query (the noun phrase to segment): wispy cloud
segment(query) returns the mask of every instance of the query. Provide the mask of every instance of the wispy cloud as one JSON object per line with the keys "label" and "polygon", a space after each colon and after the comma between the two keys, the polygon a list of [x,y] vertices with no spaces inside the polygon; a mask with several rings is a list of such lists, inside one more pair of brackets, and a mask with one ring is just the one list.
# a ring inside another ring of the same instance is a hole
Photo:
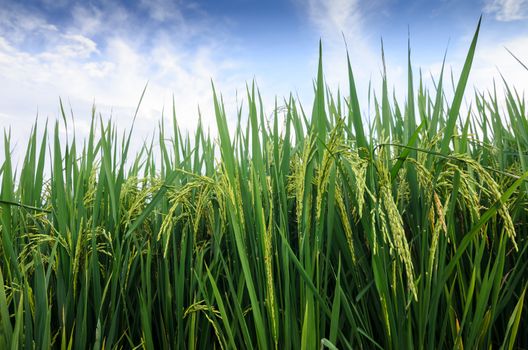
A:
{"label": "wispy cloud", "polygon": [[[316,32],[320,33],[323,45],[323,60],[325,67],[325,77],[327,84],[334,89],[339,86],[343,91],[348,91],[348,78],[346,56],[346,47],[342,37],[346,40],[354,73],[359,95],[365,113],[369,109],[366,104],[368,93],[368,88],[371,83],[375,86],[379,86],[381,79],[382,63],[379,37],[376,37],[376,28],[370,27],[369,18],[373,12],[382,12],[386,15],[386,9],[382,0],[376,0],[368,3],[357,0],[338,0],[334,1],[316,0],[298,0],[301,9],[305,9]],[[389,64],[387,73],[391,82],[397,86],[401,85],[404,76],[402,66],[397,64]]]}
{"label": "wispy cloud", "polygon": [[362,27],[362,16],[358,0],[336,0],[332,1],[316,0],[306,0],[308,14],[313,23],[326,35],[330,35],[346,31],[356,33],[360,32]]}
{"label": "wispy cloud", "polygon": [[[59,24],[40,12],[28,10],[22,6],[9,6],[0,11],[0,93],[0,124],[4,127],[12,126],[14,139],[24,140],[37,111],[41,117],[58,118],[58,97],[70,102],[75,114],[77,127],[89,117],[93,101],[106,118],[112,110],[113,119],[125,127],[130,125],[132,115],[143,87],[150,82],[136,126],[140,139],[153,131],[153,120],[156,124],[160,119],[163,108],[171,109],[173,96],[182,128],[192,130],[197,124],[197,106],[200,105],[206,123],[213,124],[214,116],[211,106],[211,78],[224,91],[234,94],[238,85],[244,81],[237,69],[237,62],[227,54],[229,37],[221,25],[203,15],[192,23],[185,22],[182,16],[174,22],[162,17],[153,6],[164,4],[151,5],[149,15],[139,18],[131,11],[118,3],[106,2],[100,5],[75,5],[68,10],[72,18]],[[25,128],[14,128],[14,121],[19,125],[29,125]],[[157,21],[167,20],[162,26],[157,26]]]}
{"label": "wispy cloud", "polygon": [[178,1],[164,0],[140,0],[140,6],[144,8],[148,11],[150,17],[157,21],[163,22],[168,20],[173,21],[184,22],[184,18],[181,9],[182,4]]}
{"label": "wispy cloud", "polygon": [[503,21],[513,21],[527,19],[528,17],[528,0],[487,0],[484,9],[485,13],[493,14],[496,20]]}
{"label": "wispy cloud", "polygon": [[498,92],[502,93],[502,76],[508,84],[510,88],[516,88],[520,93],[528,91],[528,73],[507,50],[509,50],[525,63],[528,58],[528,36],[524,35],[507,38],[503,40],[492,42],[483,42],[479,50],[479,53],[475,60],[472,75],[473,86],[477,88],[481,91],[492,91],[493,87],[493,81],[497,82]]}

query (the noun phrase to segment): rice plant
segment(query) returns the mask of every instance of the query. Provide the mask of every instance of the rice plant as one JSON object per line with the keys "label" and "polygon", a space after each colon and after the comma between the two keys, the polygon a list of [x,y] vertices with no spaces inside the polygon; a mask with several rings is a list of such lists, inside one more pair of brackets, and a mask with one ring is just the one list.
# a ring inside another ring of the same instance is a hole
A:
{"label": "rice plant", "polygon": [[446,100],[443,68],[432,91],[413,75],[409,54],[407,99],[403,105],[390,97],[384,75],[382,94],[373,97],[373,123],[364,124],[351,65],[348,60],[349,87],[346,96],[331,93],[325,86],[321,53],[311,114],[292,97],[287,97],[268,119],[255,85],[247,87],[246,108],[238,110],[236,130],[230,130],[221,96],[212,88],[218,135],[214,140],[200,123],[192,135],[181,132],[173,109],[172,126],[161,121],[155,138],[134,155],[129,152],[133,130],[124,133],[93,111],[89,137],[61,143],[58,122],[40,135],[35,122],[21,168],[13,169],[9,131],[4,131],[0,208],[0,349],[35,348],[258,349],[345,349],[528,348],[528,308],[524,302],[528,281],[528,123],[525,101],[504,81],[506,109],[501,109],[497,92],[475,92],[472,105],[466,113],[461,110],[479,32],[478,26],[452,99]]}

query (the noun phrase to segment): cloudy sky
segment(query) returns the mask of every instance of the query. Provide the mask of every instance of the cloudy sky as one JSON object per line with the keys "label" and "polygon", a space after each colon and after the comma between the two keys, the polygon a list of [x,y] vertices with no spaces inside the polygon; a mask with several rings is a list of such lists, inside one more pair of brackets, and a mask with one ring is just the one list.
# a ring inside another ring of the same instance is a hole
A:
{"label": "cloudy sky", "polygon": [[124,127],[128,127],[136,105],[146,82],[148,86],[136,129],[140,138],[153,131],[163,112],[167,113],[174,97],[179,122],[184,128],[193,129],[196,124],[199,105],[206,123],[213,122],[211,80],[222,94],[230,112],[244,95],[245,84],[255,79],[270,108],[276,96],[280,98],[292,92],[305,103],[310,103],[318,53],[318,40],[322,39],[326,81],[331,88],[346,87],[345,36],[362,97],[366,96],[369,80],[378,91],[381,66],[381,37],[384,43],[389,82],[396,91],[405,91],[407,42],[409,31],[415,72],[420,68],[426,77],[437,74],[446,49],[448,66],[457,76],[479,17],[483,13],[482,29],[470,85],[485,90],[502,74],[521,91],[528,89],[528,74],[504,48],[509,49],[521,59],[528,62],[528,0],[407,0],[282,0],[225,0],[186,1],[182,0],[101,1],[29,0],[16,1],[0,0],[0,126],[12,129],[13,143],[22,148],[34,118],[56,120],[59,116],[59,96],[74,114],[76,127],[81,135],[89,120],[93,102],[104,117],[110,117]]}

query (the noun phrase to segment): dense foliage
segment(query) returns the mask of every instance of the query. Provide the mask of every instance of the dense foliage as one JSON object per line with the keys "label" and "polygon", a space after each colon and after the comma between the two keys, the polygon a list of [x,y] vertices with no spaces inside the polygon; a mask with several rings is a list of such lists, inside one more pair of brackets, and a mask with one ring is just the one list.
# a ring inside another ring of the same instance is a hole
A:
{"label": "dense foliage", "polygon": [[408,71],[408,93],[405,105],[391,99],[384,76],[381,96],[373,98],[373,123],[364,124],[349,62],[349,97],[334,96],[324,85],[321,60],[318,68],[313,109],[309,115],[291,97],[267,119],[258,92],[248,87],[246,109],[240,109],[236,130],[229,130],[223,103],[213,88],[218,134],[217,143],[200,125],[192,136],[182,135],[174,116],[170,133],[161,122],[155,139],[137,154],[129,155],[130,133],[121,137],[115,126],[93,116],[88,139],[61,142],[57,124],[51,138],[33,128],[21,170],[13,169],[9,134],[4,135],[5,160],[1,167],[0,326],[0,348],[173,348],[178,349],[241,348],[253,349],[380,348],[388,349],[437,348],[528,348],[528,310],[524,302],[528,281],[528,123],[524,101],[505,84],[505,106],[501,109],[496,93],[474,93],[472,108],[463,113],[461,107],[478,35],[477,30],[451,100],[445,96],[443,68],[432,93],[420,85],[416,90],[410,61]]}

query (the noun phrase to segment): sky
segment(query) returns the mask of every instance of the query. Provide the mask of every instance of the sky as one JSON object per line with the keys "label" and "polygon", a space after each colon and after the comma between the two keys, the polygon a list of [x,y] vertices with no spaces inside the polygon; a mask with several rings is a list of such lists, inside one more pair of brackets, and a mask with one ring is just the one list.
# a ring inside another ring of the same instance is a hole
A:
{"label": "sky", "polygon": [[384,48],[390,87],[403,102],[407,75],[407,43],[410,38],[413,70],[423,72],[424,78],[438,77],[443,57],[447,51],[446,64],[456,78],[462,66],[480,15],[484,17],[468,89],[492,89],[494,79],[500,84],[502,75],[521,92],[528,89],[528,72],[508,53],[507,48],[523,61],[528,63],[528,0],[369,0],[267,0],[219,0],[185,1],[179,0],[101,1],[32,0],[12,1],[0,0],[0,127],[11,130],[13,152],[23,151],[28,134],[37,116],[41,123],[60,119],[59,98],[63,101],[67,115],[73,114],[76,134],[83,136],[90,122],[92,106],[106,119],[111,117],[121,129],[129,128],[143,89],[148,85],[135,126],[136,144],[151,136],[161,118],[170,118],[173,99],[180,127],[192,131],[197,125],[199,108],[204,122],[215,134],[211,81],[222,94],[230,120],[234,124],[236,107],[244,99],[246,84],[257,83],[266,106],[266,112],[270,114],[276,97],[280,102],[291,93],[309,107],[313,94],[312,83],[316,74],[319,39],[323,46],[323,59],[326,83],[334,92],[339,88],[347,91],[346,55],[345,40],[348,47],[364,113],[369,114],[366,99],[370,82],[375,91],[381,91],[381,40]]}

